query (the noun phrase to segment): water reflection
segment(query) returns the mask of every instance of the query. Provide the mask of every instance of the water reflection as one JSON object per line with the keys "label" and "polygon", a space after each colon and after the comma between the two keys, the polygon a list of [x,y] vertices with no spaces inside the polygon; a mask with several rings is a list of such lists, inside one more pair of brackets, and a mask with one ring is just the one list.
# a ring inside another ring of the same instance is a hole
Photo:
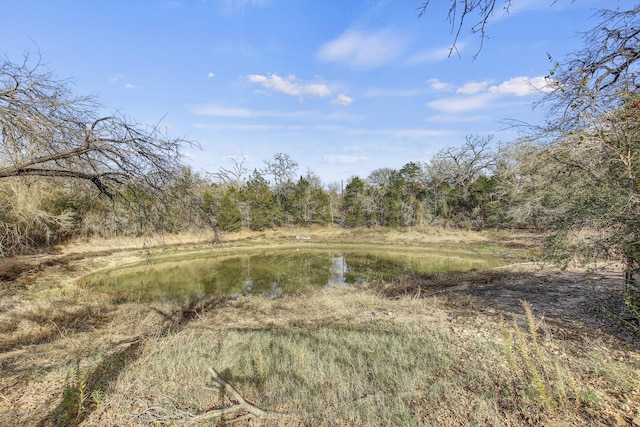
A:
{"label": "water reflection", "polygon": [[407,251],[400,252],[382,251],[355,252],[319,250],[280,250],[269,252],[211,256],[133,266],[86,278],[85,284],[119,294],[122,298],[146,301],[163,298],[174,299],[203,295],[257,294],[273,296],[311,286],[356,285],[366,281],[387,279],[400,274],[413,272],[421,273],[471,269],[499,265],[499,260],[489,257],[451,252]]}
{"label": "water reflection", "polygon": [[346,260],[343,255],[339,255],[332,258],[331,276],[327,284],[328,286],[332,285],[336,285],[345,283],[345,275],[347,268]]}

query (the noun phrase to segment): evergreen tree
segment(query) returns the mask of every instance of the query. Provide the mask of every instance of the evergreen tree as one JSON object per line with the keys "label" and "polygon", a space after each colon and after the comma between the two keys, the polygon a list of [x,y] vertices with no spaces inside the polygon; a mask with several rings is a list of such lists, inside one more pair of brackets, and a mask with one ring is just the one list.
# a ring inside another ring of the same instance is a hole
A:
{"label": "evergreen tree", "polygon": [[344,193],[343,206],[345,225],[350,227],[361,226],[365,224],[365,210],[362,202],[365,194],[365,182],[357,176],[352,178],[347,184]]}
{"label": "evergreen tree", "polygon": [[261,175],[259,171],[255,170],[239,193],[238,200],[243,203],[244,212],[242,213],[247,227],[253,230],[260,230],[282,224],[283,212],[280,206],[275,202],[275,198],[265,178]]}
{"label": "evergreen tree", "polygon": [[222,197],[219,203],[217,219],[217,223],[220,228],[225,231],[236,231],[241,229],[242,225],[242,216],[240,210],[237,205],[236,194],[236,190],[232,188],[229,188]]}

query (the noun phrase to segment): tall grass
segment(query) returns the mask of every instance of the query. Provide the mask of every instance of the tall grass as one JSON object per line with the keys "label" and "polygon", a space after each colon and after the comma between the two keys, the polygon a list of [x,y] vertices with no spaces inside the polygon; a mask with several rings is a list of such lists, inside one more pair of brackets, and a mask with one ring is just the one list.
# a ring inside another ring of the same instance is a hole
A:
{"label": "tall grass", "polygon": [[540,341],[542,337],[540,333],[541,323],[535,319],[531,305],[525,301],[521,301],[526,320],[526,328],[525,332],[515,321],[511,326],[502,324],[502,328],[505,350],[505,354],[511,373],[509,384],[513,391],[518,394],[520,402],[529,408],[547,412],[559,413],[570,405],[578,404],[579,391],[570,372],[560,359],[551,355],[548,348],[554,346],[550,338],[546,346],[541,345]]}

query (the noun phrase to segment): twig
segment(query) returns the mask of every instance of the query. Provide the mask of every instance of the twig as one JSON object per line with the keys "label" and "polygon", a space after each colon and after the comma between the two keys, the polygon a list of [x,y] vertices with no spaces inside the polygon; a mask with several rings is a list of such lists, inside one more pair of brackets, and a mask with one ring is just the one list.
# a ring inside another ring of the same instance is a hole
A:
{"label": "twig", "polygon": [[208,369],[213,378],[226,392],[231,400],[235,400],[237,403],[225,408],[216,409],[205,412],[194,417],[189,420],[189,425],[197,424],[209,419],[226,417],[231,416],[237,416],[233,421],[246,418],[248,413],[262,420],[291,419],[298,421],[295,416],[288,414],[263,410],[246,401],[242,395],[230,384],[220,377],[217,371],[210,366]]}

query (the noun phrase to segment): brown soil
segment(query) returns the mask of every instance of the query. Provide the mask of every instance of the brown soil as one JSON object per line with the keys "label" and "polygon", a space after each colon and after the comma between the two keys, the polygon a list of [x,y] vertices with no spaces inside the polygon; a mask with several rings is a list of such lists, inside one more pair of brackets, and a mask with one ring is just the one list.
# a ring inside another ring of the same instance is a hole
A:
{"label": "brown soil", "polygon": [[431,276],[412,276],[384,286],[384,294],[390,297],[409,294],[425,296],[441,296],[448,307],[460,316],[487,316],[491,318],[519,318],[523,316],[522,302],[527,301],[533,308],[536,316],[542,318],[555,335],[565,338],[575,338],[588,336],[601,338],[612,344],[640,348],[639,337],[619,321],[626,316],[622,296],[624,289],[622,274],[612,266],[607,266],[596,272],[561,270],[552,266],[543,266],[536,264],[519,264],[512,266],[486,271],[463,273],[453,273]]}

